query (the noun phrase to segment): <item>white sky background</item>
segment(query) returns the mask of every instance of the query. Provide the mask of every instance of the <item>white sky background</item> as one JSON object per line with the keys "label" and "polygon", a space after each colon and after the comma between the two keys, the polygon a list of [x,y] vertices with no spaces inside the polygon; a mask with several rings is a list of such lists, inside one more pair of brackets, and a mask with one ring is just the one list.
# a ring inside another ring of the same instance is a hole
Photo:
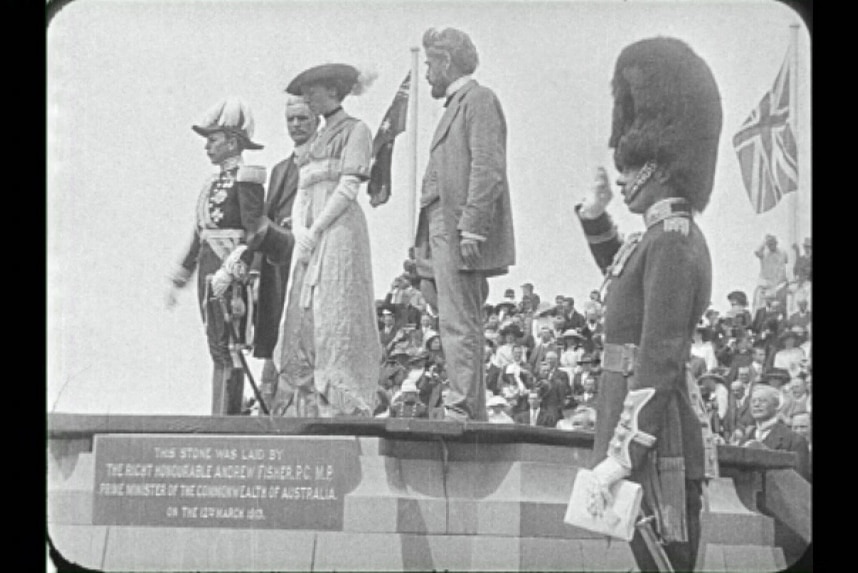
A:
{"label": "white sky background", "polygon": [[[246,162],[271,167],[292,151],[283,119],[285,85],[310,65],[338,61],[374,68],[380,75],[366,94],[345,100],[344,109],[376,130],[410,64],[410,51],[428,27],[457,27],[470,33],[482,60],[474,77],[498,94],[508,123],[508,163],[518,262],[508,275],[490,280],[490,302],[530,278],[544,301],[564,293],[581,301],[602,282],[573,211],[598,164],[607,165],[613,181],[616,175],[607,145],[611,113],[610,79],[617,56],[625,45],[650,36],[667,35],[683,39],[710,64],[722,94],[724,121],[715,187],[709,207],[699,219],[714,260],[713,304],[726,311],[726,294],[737,287],[752,294],[759,268],[753,251],[770,231],[788,246],[791,198],[764,215],[754,215],[743,186],[731,138],[771,86],[787,52],[791,24],[801,20],[776,2],[479,2],[239,2],[78,0],[65,7],[50,24],[48,34],[48,331],[47,408],[64,412],[97,413],[207,414],[210,410],[210,361],[192,283],[171,313],[164,308],[167,272],[183,253],[191,236],[196,198],[212,167],[203,151],[204,140],[189,129],[209,106],[227,94],[241,95],[251,106],[256,120],[255,140],[265,144],[265,150],[245,153]],[[372,210],[364,193],[359,197],[369,222],[376,296],[381,299],[401,267],[409,245],[407,133],[397,138],[393,170],[393,196],[387,205]],[[800,30],[799,136],[801,193],[799,241],[810,233],[810,40],[802,23]],[[443,111],[442,102],[431,98],[420,51],[417,178],[422,177],[432,134]],[[616,199],[610,209],[622,232],[640,231],[643,224]]]}

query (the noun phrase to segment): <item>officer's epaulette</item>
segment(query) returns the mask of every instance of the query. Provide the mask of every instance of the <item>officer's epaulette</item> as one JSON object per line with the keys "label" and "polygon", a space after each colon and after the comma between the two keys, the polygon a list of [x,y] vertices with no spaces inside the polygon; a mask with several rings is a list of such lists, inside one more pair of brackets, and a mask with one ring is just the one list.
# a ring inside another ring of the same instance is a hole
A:
{"label": "officer's epaulette", "polygon": [[239,167],[236,176],[237,182],[246,182],[260,184],[264,185],[266,178],[266,168],[261,166],[243,165]]}
{"label": "officer's epaulette", "polygon": [[665,232],[677,232],[685,236],[689,236],[690,226],[690,221],[689,217],[675,216],[663,220],[663,227]]}

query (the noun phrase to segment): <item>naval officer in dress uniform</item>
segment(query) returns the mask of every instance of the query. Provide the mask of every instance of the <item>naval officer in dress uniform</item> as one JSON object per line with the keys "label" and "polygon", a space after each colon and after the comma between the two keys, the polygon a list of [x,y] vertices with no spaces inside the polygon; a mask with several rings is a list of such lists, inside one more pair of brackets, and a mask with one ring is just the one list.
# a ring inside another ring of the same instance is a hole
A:
{"label": "naval officer in dress uniform", "polygon": [[[685,369],[694,328],[709,304],[711,287],[711,257],[705,239],[693,217],[706,207],[712,189],[722,117],[719,91],[708,65],[680,40],[662,37],[639,41],[625,48],[617,61],[612,83],[614,100],[612,132],[609,142],[620,176],[617,182],[628,210],[642,216],[646,230],[621,239],[605,208],[613,195],[605,171],[600,169],[595,186],[576,210],[595,260],[605,274],[603,377],[599,386],[594,451],[596,485],[590,492],[589,511],[598,515],[610,498],[609,487],[623,477],[642,483],[644,492],[643,512],[652,517],[664,554],[676,571],[693,570],[699,541],[702,483],[705,473],[702,427],[691,403]],[[631,545],[641,571],[658,570],[657,560],[638,529]]]}
{"label": "naval officer in dress uniform", "polygon": [[[198,298],[213,363],[212,396],[212,415],[240,415],[244,386],[244,373],[236,354],[247,339],[245,331],[249,314],[246,284],[254,252],[261,252],[274,261],[288,257],[294,241],[290,233],[273,231],[264,215],[264,185],[266,174],[264,167],[245,165],[242,156],[243,150],[258,150],[264,147],[253,141],[254,121],[250,108],[239,98],[226,98],[208,110],[201,122],[192,129],[206,139],[205,152],[218,171],[207,179],[199,194],[192,239],[184,257],[170,278],[172,283],[167,299],[168,308],[175,304],[178,290],[185,286],[195,270],[198,274]],[[240,340],[232,340],[230,324],[226,322],[220,298],[226,298]]]}

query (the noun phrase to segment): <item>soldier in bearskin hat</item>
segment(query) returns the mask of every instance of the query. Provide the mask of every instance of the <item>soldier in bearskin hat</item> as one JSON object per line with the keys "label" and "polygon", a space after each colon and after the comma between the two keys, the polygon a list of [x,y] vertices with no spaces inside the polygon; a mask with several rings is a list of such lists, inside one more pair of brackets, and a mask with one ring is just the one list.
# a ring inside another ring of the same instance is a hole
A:
{"label": "soldier in bearskin hat", "polygon": [[620,176],[617,182],[629,211],[642,215],[646,231],[628,236],[623,242],[605,209],[613,195],[605,170],[600,168],[594,187],[576,210],[596,261],[605,274],[604,349],[598,399],[594,452],[596,484],[590,492],[589,511],[598,516],[610,499],[609,487],[625,477],[644,485],[643,511],[655,525],[656,543],[648,531],[638,528],[631,545],[641,571],[657,570],[667,558],[675,570],[693,570],[699,542],[702,483],[705,473],[702,427],[690,402],[689,383],[685,370],[693,331],[711,299],[711,260],[706,241],[693,217],[707,206],[712,189],[722,117],[719,91],[708,65],[680,40],[661,37],[639,41],[626,47],[618,57],[612,82],[614,100],[612,133],[609,141]]}

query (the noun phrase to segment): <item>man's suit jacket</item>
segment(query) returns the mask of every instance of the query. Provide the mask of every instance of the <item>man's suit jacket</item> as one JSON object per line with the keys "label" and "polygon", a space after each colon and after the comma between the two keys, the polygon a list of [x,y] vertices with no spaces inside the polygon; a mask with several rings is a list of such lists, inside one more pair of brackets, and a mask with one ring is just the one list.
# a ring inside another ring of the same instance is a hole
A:
{"label": "man's suit jacket", "polygon": [[575,309],[574,309],[569,313],[564,313],[566,320],[566,328],[571,329],[582,330],[586,325],[586,320],[584,316]]}
{"label": "man's suit jacket", "polygon": [[[270,357],[277,340],[280,321],[286,294],[291,255],[279,264],[271,264],[267,258],[260,253],[254,265],[259,269],[259,298],[256,310],[256,331],[254,347],[254,356],[261,358]],[[267,234],[271,235],[289,233],[281,224],[291,213],[298,185],[298,169],[294,162],[294,155],[276,164],[271,173],[265,203],[265,215],[267,219]]]}
{"label": "man's suit jacket", "polygon": [[[807,441],[801,436],[790,429],[787,425],[779,420],[773,427],[761,443],[767,447],[774,450],[795,452],[798,457],[796,470],[799,474],[808,479],[810,475],[809,456],[809,451]],[[756,440],[756,425],[749,429],[746,441]]]}
{"label": "man's suit jacket", "polygon": [[[552,411],[543,407],[540,407],[537,417],[536,425],[538,426],[555,428],[560,418]],[[530,425],[531,421],[530,408],[527,409],[514,415],[514,421],[519,424]]]}
{"label": "man's suit jacket", "polygon": [[552,341],[548,343],[537,342],[530,354],[527,362],[533,372],[537,372],[540,364],[545,360],[545,356],[548,351],[552,350],[559,353],[556,343]]}
{"label": "man's suit jacket", "polygon": [[723,435],[726,439],[730,438],[736,429],[744,429],[754,425],[754,421],[750,413],[750,396],[746,395],[741,406],[737,407],[736,400],[731,391],[729,396],[727,412],[722,422]]}
{"label": "man's suit jacket", "polygon": [[572,389],[568,373],[556,368],[548,377],[549,389],[543,397],[541,405],[543,409],[552,410],[558,417],[558,419],[563,417],[563,411],[567,398],[571,398],[572,394]]}
{"label": "man's suit jacket", "polygon": [[[493,91],[471,80],[458,90],[451,98],[434,134],[430,149],[430,157],[423,183],[424,189],[436,185],[449,242],[450,256],[459,270],[480,270],[488,276],[505,274],[515,262],[515,253],[512,214],[506,169],[506,121],[499,101]],[[460,232],[472,233],[486,238],[480,245],[480,259],[475,267],[468,267],[460,256]],[[428,244],[419,241],[416,250],[419,259],[431,260]],[[418,237],[427,236],[428,222],[422,209],[418,226]]]}
{"label": "man's suit jacket", "polygon": [[388,346],[396,337],[399,332],[399,328],[394,325],[391,329],[389,333],[385,331],[384,327],[379,327],[380,342],[382,347],[386,352]]}
{"label": "man's suit jacket", "polygon": [[782,310],[772,311],[764,307],[757,310],[752,323],[751,328],[755,333],[759,335],[765,330],[767,323],[771,320],[777,320],[779,325],[778,334],[786,321],[786,314]]}

